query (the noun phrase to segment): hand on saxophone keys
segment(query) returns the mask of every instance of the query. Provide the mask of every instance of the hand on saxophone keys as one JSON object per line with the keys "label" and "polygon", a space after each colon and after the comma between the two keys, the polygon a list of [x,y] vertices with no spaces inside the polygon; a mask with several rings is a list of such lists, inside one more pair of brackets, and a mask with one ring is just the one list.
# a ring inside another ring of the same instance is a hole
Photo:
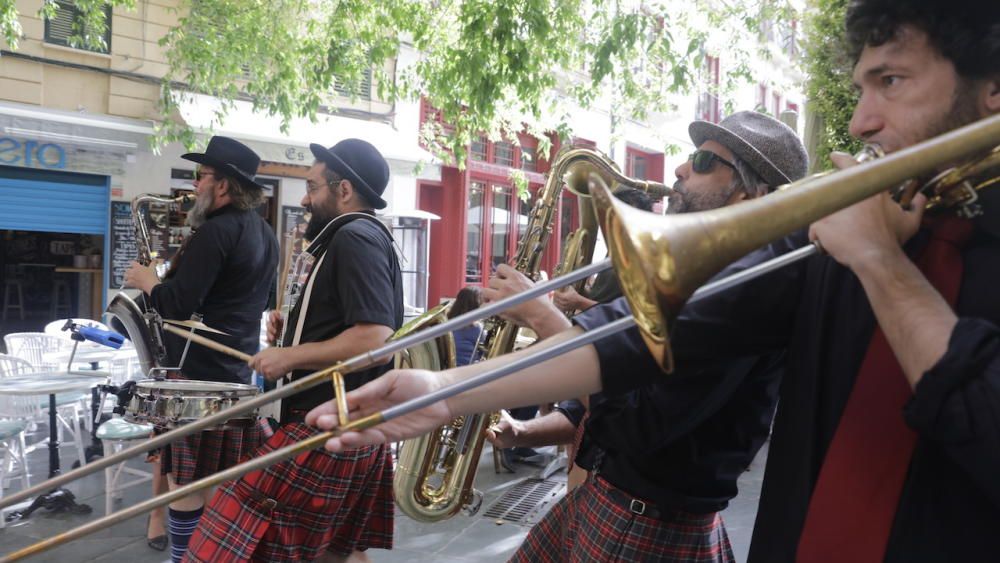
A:
{"label": "hand on saxophone keys", "polygon": [[144,266],[134,260],[124,275],[124,281],[125,287],[137,289],[149,294],[154,287],[161,282],[156,272],[157,261],[155,261],[148,266]]}

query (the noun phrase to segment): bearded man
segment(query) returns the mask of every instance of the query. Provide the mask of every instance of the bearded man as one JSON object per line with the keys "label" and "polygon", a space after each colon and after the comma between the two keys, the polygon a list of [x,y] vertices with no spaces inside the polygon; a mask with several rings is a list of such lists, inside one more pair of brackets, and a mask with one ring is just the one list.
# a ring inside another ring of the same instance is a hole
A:
{"label": "bearded man", "polygon": [[[259,348],[260,321],[276,276],[278,250],[276,238],[271,228],[255,210],[264,200],[264,187],[254,180],[261,159],[251,149],[231,138],[216,136],[210,139],[205,153],[187,153],[182,158],[200,164],[194,180],[197,200],[187,219],[195,232],[186,240],[164,280],[160,282],[153,265],[145,266],[133,262],[125,277],[126,286],[143,290],[148,305],[164,318],[185,320],[198,312],[206,324],[227,334],[205,333],[207,337],[248,354],[255,354]],[[228,425],[223,429],[208,430],[181,439],[163,449],[160,459],[160,472],[165,475],[171,490],[237,464],[258,446],[266,429],[253,423],[245,426]],[[164,335],[169,366],[180,367],[179,373],[171,375],[184,379],[249,384],[252,373],[247,363],[205,347],[192,344],[184,355],[187,340],[169,333]],[[170,504],[168,516],[172,559],[179,562],[211,492],[205,491],[178,500]]]}

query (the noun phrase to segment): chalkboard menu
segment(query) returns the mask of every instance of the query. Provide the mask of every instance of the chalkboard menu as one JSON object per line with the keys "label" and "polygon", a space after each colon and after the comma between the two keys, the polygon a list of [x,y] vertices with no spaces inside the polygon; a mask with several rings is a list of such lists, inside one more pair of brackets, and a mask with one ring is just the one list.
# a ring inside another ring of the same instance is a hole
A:
{"label": "chalkboard menu", "polygon": [[130,203],[121,201],[111,201],[110,229],[111,267],[111,287],[121,287],[124,280],[124,275],[130,264],[137,257],[137,251],[135,233],[131,216]]}

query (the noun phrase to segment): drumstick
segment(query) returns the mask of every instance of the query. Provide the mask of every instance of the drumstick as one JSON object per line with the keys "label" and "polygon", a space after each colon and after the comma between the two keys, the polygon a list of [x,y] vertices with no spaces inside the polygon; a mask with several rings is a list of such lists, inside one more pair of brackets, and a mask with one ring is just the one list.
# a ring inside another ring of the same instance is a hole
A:
{"label": "drumstick", "polygon": [[252,358],[252,356],[230,347],[224,345],[205,337],[189,331],[178,328],[166,323],[161,325],[164,330],[172,333],[219,352],[247,362]]}

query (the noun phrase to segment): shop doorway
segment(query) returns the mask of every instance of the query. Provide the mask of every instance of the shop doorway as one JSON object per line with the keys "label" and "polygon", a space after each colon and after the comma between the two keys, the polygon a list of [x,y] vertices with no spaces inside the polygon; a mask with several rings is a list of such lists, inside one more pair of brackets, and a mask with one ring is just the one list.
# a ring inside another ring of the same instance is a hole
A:
{"label": "shop doorway", "polygon": [[106,265],[105,254],[109,215],[109,184],[106,176],[57,172],[0,166],[0,301],[0,334],[41,331],[47,323],[60,318],[99,318],[102,312]]}

